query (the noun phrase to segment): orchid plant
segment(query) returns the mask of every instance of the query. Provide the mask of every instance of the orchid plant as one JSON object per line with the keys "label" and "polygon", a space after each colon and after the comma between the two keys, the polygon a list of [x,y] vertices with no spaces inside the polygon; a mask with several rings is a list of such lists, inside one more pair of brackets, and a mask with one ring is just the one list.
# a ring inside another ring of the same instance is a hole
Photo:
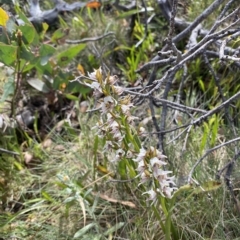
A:
{"label": "orchid plant", "polygon": [[[98,98],[99,103],[100,119],[94,128],[97,130],[98,136],[104,140],[104,144],[103,151],[108,157],[115,156],[110,159],[111,163],[117,166],[119,165],[127,171],[119,171],[122,179],[133,178],[139,179],[138,188],[144,191],[142,195],[148,195],[147,199],[155,209],[159,202],[164,210],[166,217],[169,217],[169,213],[166,209],[166,205],[164,201],[166,198],[171,199],[176,189],[174,181],[174,176],[168,176],[173,172],[165,170],[167,156],[163,155],[159,150],[151,146],[147,148],[141,143],[140,136],[144,135],[145,129],[142,127],[137,128],[135,123],[136,117],[132,116],[131,110],[134,106],[129,95],[124,95],[124,88],[117,85],[118,80],[117,76],[108,75],[105,79],[101,68],[93,72],[88,74],[89,78],[80,83],[88,86],[94,90],[93,95]],[[161,223],[162,228],[167,228]],[[151,182],[150,187],[149,186],[148,182]]]}

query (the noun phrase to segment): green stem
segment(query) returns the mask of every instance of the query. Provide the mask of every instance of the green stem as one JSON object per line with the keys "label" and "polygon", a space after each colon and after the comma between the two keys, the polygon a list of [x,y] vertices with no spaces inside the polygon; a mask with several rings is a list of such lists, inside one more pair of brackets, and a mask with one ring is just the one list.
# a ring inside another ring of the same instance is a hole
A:
{"label": "green stem", "polygon": [[123,119],[123,123],[126,129],[126,134],[128,142],[131,142],[133,145],[135,150],[138,152],[140,151],[140,147],[136,140],[134,136],[131,132],[131,128],[129,127],[129,123],[125,120],[127,119]]}
{"label": "green stem", "polygon": [[21,81],[21,73],[20,68],[21,62],[20,55],[22,42],[21,44],[21,38],[19,38],[17,50],[17,57],[16,61],[17,59],[16,65],[17,65],[16,67],[17,79],[15,88],[13,97],[11,105],[11,116],[14,116],[15,118],[15,113],[16,107],[15,109],[17,97],[19,92]]}
{"label": "green stem", "polygon": [[166,231],[166,230],[163,222],[160,215],[158,209],[157,211],[156,206],[152,205],[152,210],[153,208],[154,213],[158,220],[165,235]]}

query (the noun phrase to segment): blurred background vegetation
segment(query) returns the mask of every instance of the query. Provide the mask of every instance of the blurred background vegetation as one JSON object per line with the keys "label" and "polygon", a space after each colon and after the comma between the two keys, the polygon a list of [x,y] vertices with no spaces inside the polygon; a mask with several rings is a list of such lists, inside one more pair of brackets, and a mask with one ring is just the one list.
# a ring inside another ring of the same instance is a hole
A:
{"label": "blurred background vegetation", "polygon": [[[156,56],[163,46],[168,33],[168,24],[156,2],[152,0],[147,2],[148,33],[145,39],[145,19],[144,10],[138,0],[136,9],[123,10],[116,8],[113,1],[103,1],[101,8],[84,8],[61,15],[58,25],[53,27],[43,26],[41,32],[35,32],[32,26],[22,30],[34,35],[30,43],[25,40],[26,54],[21,56],[23,69],[21,73],[21,92],[17,94],[10,91],[5,100],[0,103],[2,120],[11,116],[11,98],[17,95],[14,104],[16,114],[30,111],[35,120],[19,129],[6,127],[0,137],[0,147],[12,152],[0,151],[0,239],[6,240],[13,239],[67,239],[165,239],[165,233],[159,224],[159,219],[152,212],[148,203],[135,182],[118,183],[111,181],[119,176],[114,165],[110,163],[111,156],[106,156],[102,151],[105,142],[96,136],[96,132],[93,128],[99,120],[100,113],[86,111],[97,106],[97,100],[90,89],[73,80],[102,66],[105,71],[118,76],[120,87],[139,88],[148,81],[150,71],[145,71],[139,74],[135,71]],[[166,153],[170,167],[176,177],[178,187],[187,187],[177,196],[172,213],[172,222],[176,232],[171,239],[239,239],[239,206],[230,195],[228,189],[222,180],[215,181],[216,174],[234,155],[234,144],[213,151],[195,171],[194,176],[195,181],[190,189],[186,182],[187,175],[194,164],[208,149],[234,138],[223,112],[212,116],[200,126],[175,140],[176,135],[170,133],[166,137]],[[188,70],[182,89],[181,103],[194,108],[200,108],[207,111],[219,105],[222,100],[214,79],[203,59],[200,57],[188,63]],[[240,91],[239,69],[230,64],[222,65],[217,58],[211,60],[212,67],[218,76],[224,97],[228,98]],[[136,124],[145,127],[148,133],[142,140],[145,145],[157,145],[151,118],[151,110],[146,100],[142,105],[134,108],[133,113],[139,118]],[[178,12],[177,16],[187,21],[193,21],[213,0],[196,1],[195,0],[178,1]],[[19,70],[15,65],[7,66],[1,65],[1,94],[15,84],[14,80]],[[237,136],[239,132],[239,100],[229,108]],[[183,74],[180,70],[176,75],[170,93],[170,100],[176,99]],[[239,166],[235,166],[232,178],[235,200],[239,198]],[[9,1],[0,0],[2,8],[14,14],[19,10]],[[101,36],[110,32],[115,33],[96,41],[88,41],[80,44],[71,44],[72,41]],[[217,9],[203,24],[206,29],[210,28],[216,19],[221,9]],[[19,0],[20,12],[28,17],[28,2]],[[45,0],[40,3],[41,9],[49,9],[54,6],[53,2]],[[168,114],[168,127],[176,127],[173,118],[173,111]],[[177,117],[179,126],[190,120],[180,113]],[[185,52],[186,38],[176,45],[180,51]],[[161,69],[157,74],[156,79],[160,79],[166,69]],[[125,7],[133,2],[124,0],[119,3]],[[156,109],[156,120],[160,119],[161,109]],[[237,39],[231,47],[236,48],[239,44]],[[161,90],[156,94],[157,98],[163,94]],[[155,210],[163,215],[163,210],[159,208]],[[25,65],[26,55],[30,64]],[[209,188],[204,187],[206,183],[212,184]],[[48,63],[42,65],[44,58]],[[17,38],[12,34],[13,42]],[[144,38],[143,44],[137,44]],[[18,14],[17,18],[24,18]],[[39,51],[38,46],[44,50]]]}

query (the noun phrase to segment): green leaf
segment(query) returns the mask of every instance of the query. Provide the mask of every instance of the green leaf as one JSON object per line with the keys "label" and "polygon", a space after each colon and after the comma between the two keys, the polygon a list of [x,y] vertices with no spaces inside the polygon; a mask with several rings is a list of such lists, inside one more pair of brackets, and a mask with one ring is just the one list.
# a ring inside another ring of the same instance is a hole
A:
{"label": "green leaf", "polygon": [[141,142],[137,134],[134,134],[133,138],[134,136],[134,140],[137,145],[135,145],[135,150],[139,151],[141,147]]}
{"label": "green leaf", "polygon": [[18,171],[22,171],[23,170],[23,166],[21,165],[22,164],[17,161],[14,161],[14,165],[17,169]]}
{"label": "green leaf", "polygon": [[45,83],[42,81],[38,79],[31,79],[27,81],[32,87],[39,91],[44,93],[48,93],[50,90],[46,84],[47,83]]}
{"label": "green leaf", "polygon": [[41,60],[40,59],[40,64],[43,66],[47,64],[49,59],[51,58],[56,51],[57,50],[53,47],[47,44],[42,44],[42,46],[40,48],[39,52]]}
{"label": "green leaf", "polygon": [[3,94],[0,101],[3,102],[11,95],[14,94],[15,88],[15,84],[14,77],[9,77],[7,82],[4,85],[3,90]]}
{"label": "green leaf", "polygon": [[97,155],[99,141],[98,135],[96,135],[94,141],[93,150],[95,155],[96,153]]}
{"label": "green leaf", "polygon": [[16,32],[17,26],[15,22],[14,19],[10,18],[7,22],[6,26],[7,32],[12,34],[15,30]]}
{"label": "green leaf", "polygon": [[41,57],[40,62],[41,65],[43,66],[47,64],[49,59],[50,59],[50,57],[52,56],[49,55]]}
{"label": "green leaf", "polygon": [[36,59],[39,60],[35,63],[35,67],[37,68],[39,74],[50,76],[54,75],[53,74],[53,68],[49,61],[48,61],[46,65],[42,65],[41,62],[41,60],[40,59]]}
{"label": "green leaf", "polygon": [[58,90],[56,89],[60,89],[62,83],[63,85],[63,83],[67,84],[68,74],[65,74],[61,71],[59,71],[57,75],[53,80],[53,84],[52,85],[53,89]]}
{"label": "green leaf", "polygon": [[27,46],[22,46],[20,50],[20,59],[23,59],[29,62],[30,61],[32,61],[35,57],[33,53],[27,48],[25,47]]}
{"label": "green leaf", "polygon": [[200,86],[200,88],[204,93],[205,91],[205,87],[204,83],[201,78],[198,78],[198,82]]}
{"label": "green leaf", "polygon": [[51,38],[51,41],[56,43],[57,41],[63,38],[68,35],[69,31],[69,29],[64,29],[60,28],[56,30],[53,34]]}
{"label": "green leaf", "polygon": [[96,223],[91,223],[87,225],[86,226],[79,230],[75,233],[73,238],[77,238],[82,236],[88,231],[92,228],[96,226]]}
{"label": "green leaf", "polygon": [[82,239],[80,240],[91,240],[89,239],[94,240],[101,240],[102,239],[102,235],[100,234],[86,234],[80,238]]}
{"label": "green leaf", "polygon": [[209,133],[209,129],[208,124],[204,122],[203,124],[204,130],[202,137],[202,140],[200,146],[200,151],[202,152],[207,142],[208,137]]}
{"label": "green leaf", "polygon": [[209,126],[211,127],[214,123],[216,120],[216,114],[215,114],[209,119],[208,123],[209,121]]}
{"label": "green leaf", "polygon": [[17,47],[15,46],[7,45],[3,43],[0,43],[0,62],[4,63],[5,65],[10,66],[16,61],[17,51]]}
{"label": "green leaf", "polygon": [[189,184],[185,184],[187,185],[184,185],[179,188],[178,189],[174,194],[174,198],[175,197],[181,194],[181,193],[185,193],[190,191],[193,190],[193,186]]}
{"label": "green leaf", "polygon": [[214,146],[218,133],[219,123],[218,118],[216,117],[212,127],[211,146]]}
{"label": "green leaf", "polygon": [[9,32],[5,30],[1,25],[0,27],[0,41],[1,43],[5,43],[5,44],[9,45],[10,36]]}
{"label": "green leaf", "polygon": [[48,30],[49,26],[47,23],[43,22],[42,25],[44,32],[46,32]]}
{"label": "green leaf", "polygon": [[119,229],[123,227],[125,223],[124,222],[121,222],[117,223],[117,224],[106,231],[104,233],[105,236],[107,236],[115,232]]}
{"label": "green leaf", "polygon": [[[29,64],[25,64],[24,66],[22,66],[23,71],[22,69],[23,74],[25,72],[31,71],[30,70],[35,67],[37,67],[35,66],[39,63],[40,66],[39,60],[40,59],[36,57],[32,59],[30,59],[32,60],[27,63]],[[40,73],[42,73],[41,71]]]}
{"label": "green leaf", "polygon": [[122,178],[122,179],[126,179],[127,167],[126,169],[126,159],[124,159],[125,161],[123,161],[123,160],[118,163],[118,169],[117,167],[118,172]]}
{"label": "green leaf", "polygon": [[44,198],[50,202],[55,202],[55,200],[46,192],[42,190],[41,193],[41,194],[43,197]]}
{"label": "green leaf", "polygon": [[19,6],[17,5],[15,5],[15,9],[17,13],[19,16],[19,17],[24,23],[31,24],[31,23],[25,15],[21,10]]}
{"label": "green leaf", "polygon": [[85,48],[86,44],[81,44],[71,47],[64,51],[59,54],[58,53],[57,59],[59,67],[60,66],[64,66],[71,62],[75,56],[77,56],[79,52],[83,50]]}
{"label": "green leaf", "polygon": [[80,93],[84,96],[82,97],[86,97],[86,95],[92,91],[92,89],[83,85],[78,83],[77,81],[72,81],[74,82],[69,82],[67,85],[66,90],[67,92],[76,93]]}
{"label": "green leaf", "polygon": [[71,94],[64,94],[66,98],[70,100],[77,101],[79,100],[79,98]]}
{"label": "green leaf", "polygon": [[207,192],[211,191],[216,190],[221,187],[221,182],[217,181],[208,181],[206,182],[199,187],[198,187],[193,190],[193,194],[198,194],[203,192]]}
{"label": "green leaf", "polygon": [[21,29],[22,34],[22,38],[24,43],[27,45],[33,42],[33,41],[35,37],[36,31],[32,24],[25,24],[20,26],[19,27],[20,31]]}
{"label": "green leaf", "polygon": [[72,202],[76,200],[76,197],[69,197],[65,199],[64,202],[64,203],[68,203]]}

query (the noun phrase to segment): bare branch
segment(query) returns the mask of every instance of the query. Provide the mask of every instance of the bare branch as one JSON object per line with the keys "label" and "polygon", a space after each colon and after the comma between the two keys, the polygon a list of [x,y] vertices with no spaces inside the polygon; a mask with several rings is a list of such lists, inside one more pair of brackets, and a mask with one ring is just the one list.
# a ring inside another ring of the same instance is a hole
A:
{"label": "bare branch", "polygon": [[115,35],[115,33],[113,32],[109,32],[107,33],[102,35],[98,37],[84,38],[85,39],[75,40],[68,40],[68,38],[65,42],[69,44],[78,44],[88,42],[97,41],[102,39],[111,35]]}
{"label": "bare branch", "polygon": [[188,176],[188,181],[190,184],[192,176],[194,171],[198,165],[202,162],[205,157],[206,157],[212,152],[220,148],[228,145],[237,141],[240,141],[240,137],[236,138],[233,138],[235,139],[229,140],[229,141],[216,146],[206,151],[204,155],[199,159],[197,161],[192,168]]}
{"label": "bare branch", "polygon": [[215,0],[209,7],[205,9],[203,13],[196,18],[186,29],[179,34],[173,38],[173,42],[177,42],[181,40],[188,35],[204,20],[213,12],[225,1],[223,0]]}

